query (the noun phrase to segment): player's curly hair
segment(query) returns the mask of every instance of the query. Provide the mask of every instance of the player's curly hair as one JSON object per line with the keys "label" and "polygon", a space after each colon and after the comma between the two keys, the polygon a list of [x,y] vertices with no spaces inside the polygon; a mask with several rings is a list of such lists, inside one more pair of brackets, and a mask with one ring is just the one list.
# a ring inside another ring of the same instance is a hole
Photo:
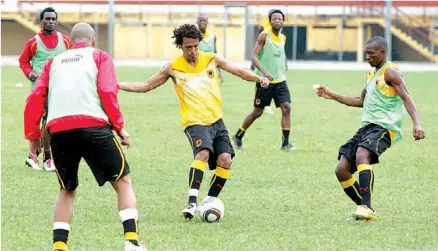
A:
{"label": "player's curly hair", "polygon": [[44,18],[44,14],[47,12],[54,12],[56,16],[56,20],[58,17],[58,15],[54,8],[50,7],[48,7],[44,9],[40,12],[40,20],[41,22]]}
{"label": "player's curly hair", "polygon": [[176,38],[175,39],[174,43],[178,49],[179,48],[181,47],[183,42],[183,38],[186,38],[199,39],[200,42],[203,38],[201,31],[194,25],[192,24],[184,24],[174,29],[172,38]]}

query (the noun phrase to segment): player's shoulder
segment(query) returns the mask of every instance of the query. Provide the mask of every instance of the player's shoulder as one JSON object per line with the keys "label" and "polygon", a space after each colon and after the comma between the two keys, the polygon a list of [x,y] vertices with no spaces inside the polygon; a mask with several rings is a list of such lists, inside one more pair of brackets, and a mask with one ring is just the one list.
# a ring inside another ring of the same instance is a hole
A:
{"label": "player's shoulder", "polygon": [[31,45],[36,44],[37,41],[36,38],[37,35],[32,36],[30,39],[29,39],[26,41],[25,46],[33,46]]}
{"label": "player's shoulder", "polygon": [[403,77],[401,71],[397,68],[399,67],[393,66],[395,67],[389,67],[385,70],[384,74],[384,78],[388,80],[389,79],[395,79]]}
{"label": "player's shoulder", "polygon": [[264,40],[269,36],[270,30],[271,29],[265,29],[259,34],[258,38]]}
{"label": "player's shoulder", "polygon": [[70,41],[71,39],[69,36],[63,33],[59,32],[62,36],[63,38]]}
{"label": "player's shoulder", "polygon": [[216,37],[216,35],[212,30],[208,30],[208,32],[211,38],[212,37]]}
{"label": "player's shoulder", "polygon": [[287,38],[285,34],[281,33],[280,34],[281,38],[284,40],[288,39]]}
{"label": "player's shoulder", "polygon": [[270,21],[268,20],[267,20],[262,24],[260,25],[265,29],[270,29],[271,27]]}
{"label": "player's shoulder", "polygon": [[209,59],[214,58],[215,54],[216,53],[210,52],[199,51],[199,55],[200,59],[208,58]]}
{"label": "player's shoulder", "polygon": [[86,47],[81,49],[87,50],[89,51],[85,53],[92,53],[92,57],[98,67],[103,63],[104,64],[112,64],[113,62],[111,55],[107,52],[103,50],[96,48],[90,47]]}
{"label": "player's shoulder", "polygon": [[397,74],[401,74],[400,69],[398,65],[390,61],[389,61],[384,65],[384,69],[383,69],[385,73],[385,75],[388,74],[392,74],[396,73]]}

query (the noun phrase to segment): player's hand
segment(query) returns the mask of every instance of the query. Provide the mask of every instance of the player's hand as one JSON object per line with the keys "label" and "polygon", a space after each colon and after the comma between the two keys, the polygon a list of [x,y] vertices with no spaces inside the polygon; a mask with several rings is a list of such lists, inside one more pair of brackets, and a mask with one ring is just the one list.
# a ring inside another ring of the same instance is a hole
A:
{"label": "player's hand", "polygon": [[265,77],[261,77],[259,81],[260,82],[260,86],[263,88],[267,88],[269,85],[269,79]]}
{"label": "player's hand", "polygon": [[127,146],[128,149],[131,145],[131,141],[130,134],[124,129],[123,129],[118,132],[117,133],[121,140],[121,144],[125,146]]}
{"label": "player's hand", "polygon": [[32,156],[33,157],[37,158],[37,157],[41,151],[41,140],[39,139],[37,140],[33,140],[29,141],[29,152]]}
{"label": "player's hand", "polygon": [[316,92],[316,94],[320,97],[322,97],[326,99],[333,99],[333,92],[327,87],[319,85],[315,85],[314,88]]}
{"label": "player's hand", "polygon": [[34,81],[38,78],[38,74],[36,72],[32,71],[29,73],[29,80]]}
{"label": "player's hand", "polygon": [[273,78],[271,74],[269,73],[264,73],[264,77],[270,80],[271,82],[273,79]]}
{"label": "player's hand", "polygon": [[420,140],[425,138],[425,134],[423,129],[421,125],[419,124],[414,124],[413,131],[413,136],[415,140]]}

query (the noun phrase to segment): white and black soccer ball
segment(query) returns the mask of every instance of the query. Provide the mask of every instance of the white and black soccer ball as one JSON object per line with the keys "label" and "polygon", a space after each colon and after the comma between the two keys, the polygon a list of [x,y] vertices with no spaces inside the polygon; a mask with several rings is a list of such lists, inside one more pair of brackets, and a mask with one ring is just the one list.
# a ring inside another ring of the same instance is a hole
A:
{"label": "white and black soccer ball", "polygon": [[218,198],[215,197],[210,199],[206,202],[201,205],[200,206],[198,211],[202,220],[209,223],[217,222],[224,217],[224,203]]}

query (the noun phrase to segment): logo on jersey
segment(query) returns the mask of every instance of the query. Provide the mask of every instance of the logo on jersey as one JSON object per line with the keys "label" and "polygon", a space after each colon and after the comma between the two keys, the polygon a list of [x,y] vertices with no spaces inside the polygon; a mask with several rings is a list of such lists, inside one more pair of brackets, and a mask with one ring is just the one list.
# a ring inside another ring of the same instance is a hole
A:
{"label": "logo on jersey", "polygon": [[77,55],[74,55],[74,57],[65,58],[61,60],[61,64],[75,62],[79,62],[83,57],[83,56],[79,54],[75,54]]}
{"label": "logo on jersey", "polygon": [[214,71],[210,69],[208,70],[207,71],[207,75],[209,78],[213,78],[214,76]]}
{"label": "logo on jersey", "polygon": [[200,147],[202,143],[202,139],[200,139],[196,141],[196,147]]}

